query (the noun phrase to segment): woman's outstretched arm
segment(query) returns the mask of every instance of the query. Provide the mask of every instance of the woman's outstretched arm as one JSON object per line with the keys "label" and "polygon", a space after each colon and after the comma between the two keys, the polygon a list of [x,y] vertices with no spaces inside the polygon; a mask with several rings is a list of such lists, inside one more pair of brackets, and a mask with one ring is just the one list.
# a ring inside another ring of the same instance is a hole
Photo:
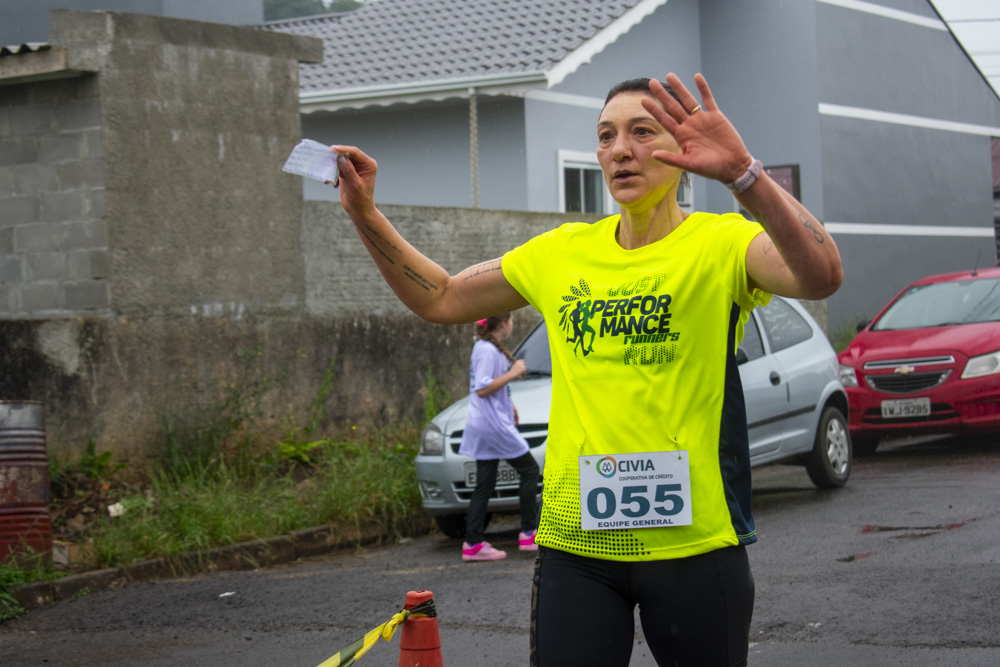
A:
{"label": "woman's outstretched arm", "polygon": [[351,146],[332,146],[338,155],[339,177],[334,186],[339,188],[341,203],[351,218],[358,233],[387,283],[406,306],[423,319],[437,323],[466,323],[501,312],[515,310],[528,304],[503,276],[500,258],[489,260],[468,268],[454,276],[417,250],[404,239],[374,204],[374,189],[377,163],[358,148]]}

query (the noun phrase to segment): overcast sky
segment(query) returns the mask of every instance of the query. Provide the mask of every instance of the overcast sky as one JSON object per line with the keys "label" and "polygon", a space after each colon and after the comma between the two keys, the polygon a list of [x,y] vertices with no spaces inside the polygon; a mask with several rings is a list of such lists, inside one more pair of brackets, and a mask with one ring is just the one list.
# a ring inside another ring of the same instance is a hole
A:
{"label": "overcast sky", "polygon": [[989,80],[995,91],[1000,95],[1000,0],[931,0],[938,11],[950,26],[952,31],[976,63],[980,70]]}

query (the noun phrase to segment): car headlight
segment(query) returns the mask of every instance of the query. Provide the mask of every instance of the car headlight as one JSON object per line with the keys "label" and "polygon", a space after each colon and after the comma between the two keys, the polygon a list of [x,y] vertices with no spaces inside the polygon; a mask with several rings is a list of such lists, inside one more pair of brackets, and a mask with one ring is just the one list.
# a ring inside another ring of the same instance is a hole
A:
{"label": "car headlight", "polygon": [[846,387],[857,387],[858,383],[855,370],[852,366],[840,364],[839,368],[839,372],[841,383]]}
{"label": "car headlight", "polygon": [[966,379],[996,374],[1000,373],[1000,351],[999,351],[971,358],[967,363],[965,368],[961,376],[962,379]]}
{"label": "car headlight", "polygon": [[422,432],[419,450],[419,455],[432,456],[440,456],[444,454],[445,437],[440,428],[433,423],[429,423]]}

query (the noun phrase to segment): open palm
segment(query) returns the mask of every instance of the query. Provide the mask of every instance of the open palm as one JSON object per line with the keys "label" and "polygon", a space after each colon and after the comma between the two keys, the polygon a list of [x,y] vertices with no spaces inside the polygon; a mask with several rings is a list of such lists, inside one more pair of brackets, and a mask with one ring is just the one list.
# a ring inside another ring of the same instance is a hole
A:
{"label": "open palm", "polygon": [[649,87],[655,99],[642,99],[643,106],[674,138],[680,148],[680,153],[661,151],[653,152],[653,157],[665,163],[705,177],[728,183],[739,177],[749,165],[752,159],[741,137],[731,123],[719,109],[704,77],[700,74],[694,75],[703,103],[703,108],[675,74],[671,73],[667,75],[667,81],[680,98],[680,102],[667,92],[659,81],[651,80]]}

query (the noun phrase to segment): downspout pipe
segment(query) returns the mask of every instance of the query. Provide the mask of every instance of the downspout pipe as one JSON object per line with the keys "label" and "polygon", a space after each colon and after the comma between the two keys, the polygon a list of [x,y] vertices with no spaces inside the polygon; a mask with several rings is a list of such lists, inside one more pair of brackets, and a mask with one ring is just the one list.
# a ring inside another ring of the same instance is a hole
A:
{"label": "downspout pipe", "polygon": [[471,194],[471,204],[472,208],[479,208],[478,165],[478,100],[475,88],[469,87],[469,113],[470,135],[470,162]]}

